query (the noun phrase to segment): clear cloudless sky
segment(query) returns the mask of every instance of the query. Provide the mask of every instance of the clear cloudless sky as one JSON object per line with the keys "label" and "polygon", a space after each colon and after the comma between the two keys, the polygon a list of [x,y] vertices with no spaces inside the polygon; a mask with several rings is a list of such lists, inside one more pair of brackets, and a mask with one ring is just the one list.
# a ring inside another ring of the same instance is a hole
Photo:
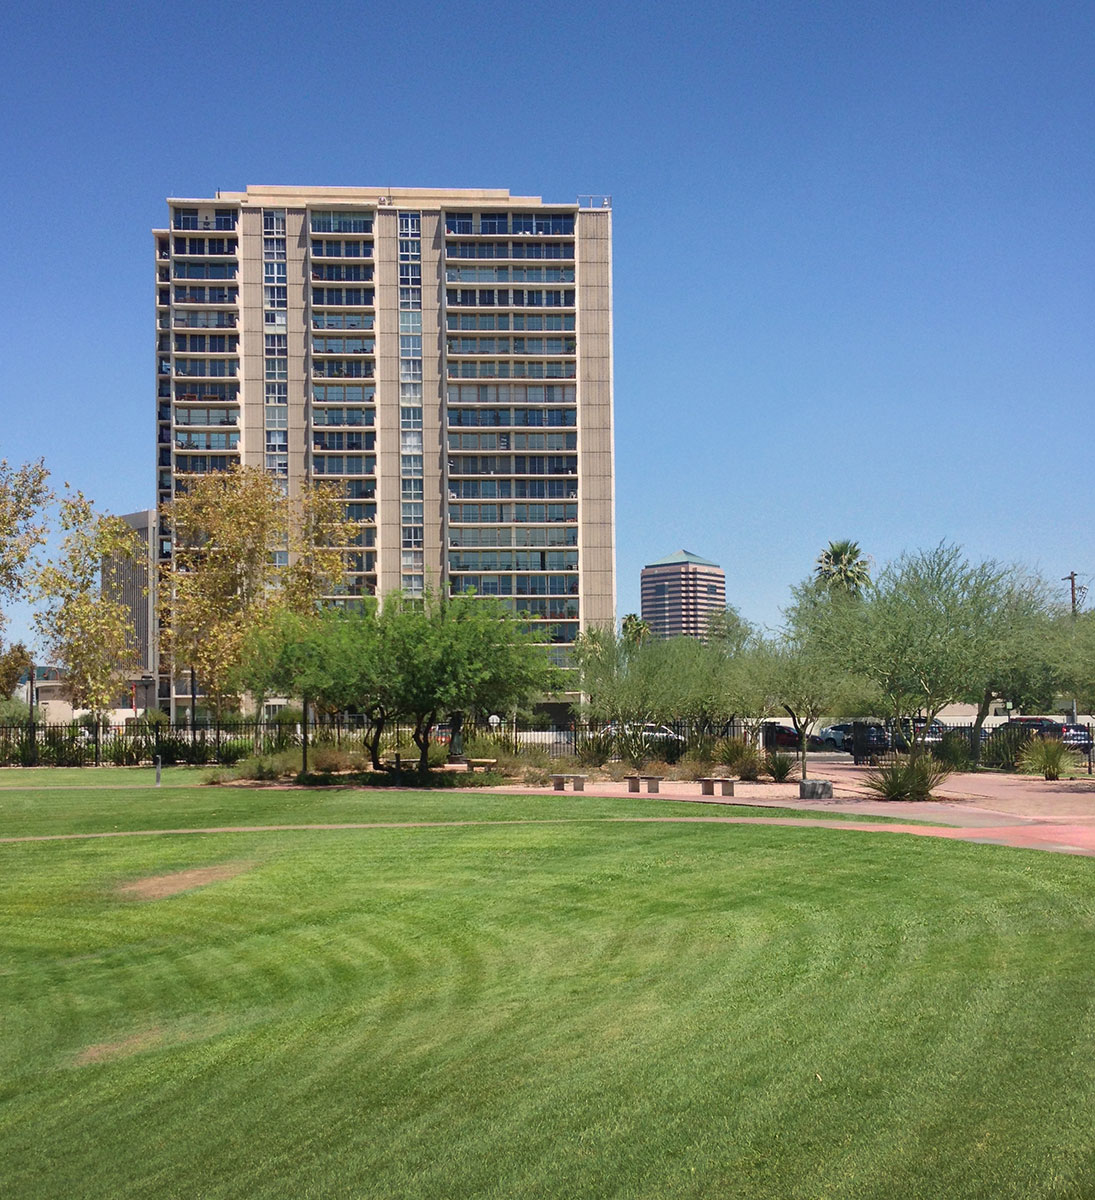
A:
{"label": "clear cloudless sky", "polygon": [[13,462],[44,456],[51,471],[115,513],[150,506],[155,493],[152,228],[167,223],[166,196],[207,196],[251,184],[496,187],[566,203],[585,193],[610,193],[614,209],[615,405],[619,614],[638,609],[640,567],[684,547],[724,566],[729,603],[769,626],[829,539],[853,537],[879,566],[904,551],[955,540],[973,557],[1020,562],[1056,581],[1074,568],[1085,582],[1095,570],[1091,493],[1091,400],[1095,376],[1095,169],[1095,6],[1089,3],[833,3],[780,0],[721,3],[400,3],[52,3],[10,6],[0,36],[0,208],[0,454]]}

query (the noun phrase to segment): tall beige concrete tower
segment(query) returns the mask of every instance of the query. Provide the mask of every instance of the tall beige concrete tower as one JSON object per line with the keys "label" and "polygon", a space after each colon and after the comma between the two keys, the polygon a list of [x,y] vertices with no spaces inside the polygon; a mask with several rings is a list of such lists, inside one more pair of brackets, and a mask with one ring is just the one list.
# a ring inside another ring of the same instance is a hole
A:
{"label": "tall beige concrete tower", "polygon": [[[291,495],[306,480],[334,481],[345,492],[349,514],[367,523],[346,591],[350,596],[441,589],[497,596],[534,626],[562,663],[581,627],[615,622],[611,236],[611,205],[608,197],[586,197],[574,204],[551,204],[499,190],[253,187],[204,199],[169,198],[169,227],[155,230],[158,503],[164,505],[187,475],[257,464],[281,479]],[[161,522],[156,550],[161,561],[172,553],[169,528]],[[170,698],[170,680],[163,679],[160,702]]]}

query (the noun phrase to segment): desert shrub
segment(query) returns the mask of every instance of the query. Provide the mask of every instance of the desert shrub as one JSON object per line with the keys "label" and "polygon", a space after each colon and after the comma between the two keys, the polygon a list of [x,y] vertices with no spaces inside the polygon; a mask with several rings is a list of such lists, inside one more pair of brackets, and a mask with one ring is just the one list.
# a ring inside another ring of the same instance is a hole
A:
{"label": "desert shrub", "polygon": [[299,769],[301,761],[299,751],[289,750],[264,755],[250,756],[239,762],[234,769],[234,778],[269,782],[293,776]]}
{"label": "desert shrub", "polygon": [[312,769],[318,772],[329,773],[343,772],[351,769],[351,754],[335,745],[326,743],[317,745],[309,750],[309,763]]}
{"label": "desert shrub", "polygon": [[624,727],[618,729],[615,736],[615,747],[619,757],[635,770],[642,770],[652,757],[653,750],[649,739],[641,727]]}
{"label": "desert shrub", "polygon": [[614,740],[612,731],[607,729],[575,733],[575,754],[578,762],[584,767],[601,767],[610,761],[614,748]]}
{"label": "desert shrub", "polygon": [[795,766],[796,760],[794,756],[778,751],[772,751],[767,754],[765,764],[766,771],[776,783],[783,783],[789,778]]}
{"label": "desert shrub", "polygon": [[716,744],[714,750],[714,761],[723,765],[733,774],[743,754],[749,747],[745,740],[739,737],[720,739]]}
{"label": "desert shrub", "polygon": [[1078,764],[1078,759],[1075,753],[1060,740],[1050,739],[1032,738],[1021,747],[1017,760],[1018,769],[1025,774],[1042,774],[1046,781],[1058,781],[1062,773],[1070,773]]}
{"label": "desert shrub", "polygon": [[745,743],[737,754],[736,761],[731,768],[732,773],[736,774],[742,781],[751,782],[757,781],[766,766],[765,756],[759,748],[751,744]]}
{"label": "desert shrub", "polygon": [[1014,769],[1023,746],[1032,738],[1030,731],[1018,726],[1001,726],[992,732],[981,748],[981,763],[986,766]]}
{"label": "desert shrub", "polygon": [[695,780],[710,775],[714,760],[708,748],[699,747],[686,750],[677,763],[674,775],[678,778],[688,780]]}
{"label": "desert shrub", "polygon": [[931,747],[931,754],[936,760],[952,770],[961,771],[970,769],[972,762],[969,735],[964,731],[949,731],[943,734],[941,741]]}
{"label": "desert shrub", "polygon": [[890,801],[925,801],[931,798],[931,792],[946,779],[951,771],[929,755],[898,756],[890,763],[880,766],[867,775],[864,781],[867,788],[875,793],[880,799]]}

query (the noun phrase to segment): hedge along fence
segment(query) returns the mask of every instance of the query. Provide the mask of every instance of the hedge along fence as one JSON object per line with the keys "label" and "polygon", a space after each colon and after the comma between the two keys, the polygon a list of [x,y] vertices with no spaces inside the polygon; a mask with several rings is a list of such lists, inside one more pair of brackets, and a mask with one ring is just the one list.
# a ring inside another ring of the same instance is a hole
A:
{"label": "hedge along fence", "polygon": [[[276,754],[302,745],[301,725],[276,721],[226,720],[191,726],[138,721],[118,726],[30,723],[0,726],[0,767],[31,766],[150,765],[158,758],[163,765],[232,765],[249,756]],[[474,743],[477,751],[494,746],[502,753],[554,758],[580,756],[605,742],[607,730],[580,722],[542,728],[510,722],[498,727],[465,721],[463,728],[465,746]],[[367,754],[366,738],[371,728],[364,718],[340,717],[308,725],[309,746],[335,746],[347,752]],[[400,752],[406,762],[419,756],[409,723],[392,723],[384,726],[380,747],[381,755],[389,758]],[[665,727],[682,740],[676,744],[677,756],[687,748],[708,746],[717,737],[740,737],[743,731],[737,722],[716,731],[694,729],[682,723]],[[432,740],[445,746],[452,735],[447,722],[434,727]],[[612,734],[608,734],[605,758],[620,754]],[[651,744],[651,757],[665,757],[663,743]]]}

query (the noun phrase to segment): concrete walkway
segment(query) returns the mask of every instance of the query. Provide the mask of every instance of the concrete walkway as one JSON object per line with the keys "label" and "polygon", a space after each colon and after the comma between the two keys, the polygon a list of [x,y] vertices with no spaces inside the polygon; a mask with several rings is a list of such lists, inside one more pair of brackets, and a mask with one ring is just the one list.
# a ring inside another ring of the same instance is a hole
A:
{"label": "concrete walkway", "polygon": [[[988,773],[955,773],[936,792],[936,798],[926,803],[877,801],[864,784],[870,767],[853,765],[845,756],[822,756],[807,763],[811,777],[829,779],[835,788],[833,800],[804,800],[798,798],[798,780],[782,784],[736,782],[734,798],[700,797],[698,782],[663,780],[659,796],[650,798],[675,805],[679,802],[730,809],[735,807],[790,808],[816,814],[816,823],[847,830],[898,833],[939,837],[1095,856],[1095,780],[1087,778],[1050,783],[1037,777]],[[628,798],[625,782],[589,780],[585,795]],[[489,790],[512,793],[550,794],[550,789],[508,786]],[[824,822],[825,814],[849,814],[864,820]],[[764,821],[783,824],[815,823],[784,818]],[[870,818],[889,817],[892,823],[875,824]],[[918,824],[893,823],[894,817]]]}

